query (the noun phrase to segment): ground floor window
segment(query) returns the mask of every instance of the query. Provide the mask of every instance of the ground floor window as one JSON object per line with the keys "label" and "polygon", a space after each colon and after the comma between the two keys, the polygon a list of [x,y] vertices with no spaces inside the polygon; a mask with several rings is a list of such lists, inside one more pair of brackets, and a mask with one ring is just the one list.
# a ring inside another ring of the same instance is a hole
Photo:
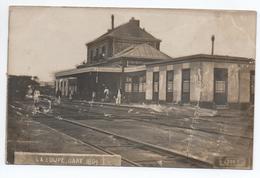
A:
{"label": "ground floor window", "polygon": [[183,92],[185,93],[189,93],[190,91],[190,81],[188,80],[184,80],[183,83]]}
{"label": "ground floor window", "polygon": [[167,92],[173,92],[173,85],[174,71],[167,71]]}
{"label": "ground floor window", "polygon": [[131,92],[132,90],[132,78],[130,77],[126,77],[125,86],[125,92]]}
{"label": "ground floor window", "polygon": [[139,92],[139,78],[140,77],[137,76],[133,77],[133,92]]}
{"label": "ground floor window", "polygon": [[173,102],[173,98],[174,82],[174,71],[167,71],[166,79],[167,77],[166,84],[166,102]]}
{"label": "ground floor window", "polygon": [[146,76],[141,76],[139,79],[139,92],[145,92],[146,80]]}
{"label": "ground floor window", "polygon": [[228,73],[228,69],[224,68],[214,68],[214,101],[216,105],[226,105],[227,103],[227,97]]}
{"label": "ground floor window", "polygon": [[153,75],[153,101],[158,102],[159,100],[159,72],[154,72]]}
{"label": "ground floor window", "polygon": [[182,102],[184,103],[188,103],[190,100],[190,69],[183,69],[182,72]]}
{"label": "ground floor window", "polygon": [[125,84],[125,92],[134,92],[136,93],[141,92],[145,92],[146,79],[145,75],[141,75],[143,76],[136,76],[130,77],[126,77]]}
{"label": "ground floor window", "polygon": [[225,81],[216,81],[215,86],[216,87],[215,90],[216,93],[225,93]]}
{"label": "ground floor window", "polygon": [[159,92],[159,73],[157,72],[155,72],[153,76],[153,92],[157,92],[155,93]]}

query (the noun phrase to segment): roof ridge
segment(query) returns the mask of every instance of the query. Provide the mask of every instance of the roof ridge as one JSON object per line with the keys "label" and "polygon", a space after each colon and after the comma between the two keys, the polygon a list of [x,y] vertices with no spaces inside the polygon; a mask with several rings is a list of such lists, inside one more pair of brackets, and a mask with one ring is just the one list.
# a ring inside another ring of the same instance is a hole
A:
{"label": "roof ridge", "polygon": [[[131,22],[129,21],[127,22],[122,24],[112,29],[108,29],[108,31],[107,32],[103,34],[91,41],[86,43],[86,45],[87,45],[99,40],[102,40],[103,38],[116,36],[115,34],[113,35],[112,33],[117,33],[118,30],[123,27],[127,25],[131,25]],[[125,38],[135,38],[136,38],[148,40],[156,40],[160,41],[162,40],[158,39],[148,32],[142,28],[138,25],[139,26],[134,26],[132,27],[136,27],[137,31],[141,34],[143,34],[143,36],[141,37],[136,36],[136,37],[132,34],[128,32],[130,35],[130,37],[129,36]],[[120,39],[120,34],[119,37]]]}
{"label": "roof ridge", "polygon": [[92,39],[89,43],[88,41],[87,44],[91,43],[99,39],[100,38],[101,38],[106,35],[114,31],[124,25],[130,22],[125,22],[127,23],[124,23],[118,26],[113,28],[114,29],[108,29],[107,32],[104,33],[98,37],[93,40]]}

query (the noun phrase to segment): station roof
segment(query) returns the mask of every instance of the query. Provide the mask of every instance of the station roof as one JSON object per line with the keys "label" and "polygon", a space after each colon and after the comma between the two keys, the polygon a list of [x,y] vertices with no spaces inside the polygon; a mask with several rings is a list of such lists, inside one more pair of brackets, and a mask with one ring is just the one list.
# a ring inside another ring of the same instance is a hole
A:
{"label": "station roof", "polygon": [[168,60],[172,59],[171,57],[160,51],[148,44],[144,43],[145,44],[133,45],[127,48],[116,54],[109,59],[110,60],[121,58],[127,58],[140,59],[144,59],[161,60]]}
{"label": "station roof", "polygon": [[98,41],[100,41],[106,38],[110,37],[122,39],[133,39],[137,40],[154,41],[158,41],[158,42],[162,41],[156,38],[145,30],[146,29],[140,28],[140,21],[133,18],[126,23],[114,28],[115,29],[109,29],[107,32],[96,39],[86,44],[88,45]]}
{"label": "station roof", "polygon": [[116,72],[120,72],[123,70],[119,67],[83,67],[85,68],[73,69],[65,70],[55,73],[55,77],[69,76],[83,73],[94,72],[112,72],[110,71]]}
{"label": "station roof", "polygon": [[[74,75],[86,73],[93,72],[111,73],[121,73],[123,69],[121,68],[123,67],[116,66],[118,67],[112,66],[98,66],[94,67],[89,67],[73,69],[66,70],[55,73],[55,77],[70,77]],[[145,65],[142,65],[138,66],[132,66],[126,67],[124,68],[124,72],[135,72],[142,71],[146,70],[146,66]]]}
{"label": "station roof", "polygon": [[[124,72],[134,72],[143,71],[147,69],[146,67],[159,65],[184,63],[201,61],[206,62],[212,62],[233,63],[237,63],[254,64],[255,60],[251,58],[239,57],[232,56],[218,55],[199,54],[180,57],[172,58],[163,53],[158,50],[147,44],[142,44],[140,45],[132,46],[124,50],[116,55],[114,59],[121,58],[140,58],[145,59],[145,57],[150,58],[159,59],[159,58],[164,60],[157,60],[154,62],[145,63],[145,64],[137,66],[128,66],[124,68]],[[55,77],[65,77],[74,76],[78,74],[86,73],[91,72],[103,72],[122,73],[122,67],[118,66],[110,66],[106,64],[113,63],[112,59],[108,60],[108,61],[80,68],[73,69],[62,71],[55,73]]]}
{"label": "station roof", "polygon": [[152,65],[164,64],[171,63],[175,63],[192,62],[196,61],[213,62],[223,62],[240,63],[246,63],[253,64],[255,61],[255,59],[251,58],[242,57],[223,55],[218,55],[200,54],[196,54],[194,55],[184,56],[180,57],[172,58],[168,60],[151,62],[146,64],[147,66]]}

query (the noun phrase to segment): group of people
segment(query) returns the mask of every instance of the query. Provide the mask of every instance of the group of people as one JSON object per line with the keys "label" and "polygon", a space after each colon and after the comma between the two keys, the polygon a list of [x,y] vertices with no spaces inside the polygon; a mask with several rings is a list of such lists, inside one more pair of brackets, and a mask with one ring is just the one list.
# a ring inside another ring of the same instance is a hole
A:
{"label": "group of people", "polygon": [[[118,89],[116,95],[113,97],[111,92],[109,88],[107,87],[105,87],[103,93],[104,95],[102,100],[105,102],[110,102],[114,97],[116,104],[121,104],[122,102],[122,90],[120,89]],[[59,105],[61,102],[62,93],[60,89],[59,88],[56,92],[56,100]],[[70,90],[68,96],[68,97],[71,102],[74,97],[75,93],[73,90]],[[92,97],[92,101],[96,101],[97,95],[97,94],[94,90],[92,93],[91,99]]]}
{"label": "group of people", "polygon": [[40,107],[39,108],[40,96],[41,94],[38,88],[36,87],[34,88],[30,85],[29,84],[26,96],[26,98],[32,98],[33,100],[33,114],[37,113],[39,111]]}
{"label": "group of people", "polygon": [[52,102],[51,98],[45,95],[41,95],[41,93],[38,87],[33,88],[30,86],[29,85],[26,97],[28,98],[32,98],[33,100],[33,114],[35,114],[41,112],[49,112],[52,108]]}
{"label": "group of people", "polygon": [[[56,100],[59,105],[61,102],[62,93],[60,89],[59,88],[56,92]],[[69,92],[68,96],[70,101],[72,101],[74,97],[75,93],[74,90],[69,90]]]}
{"label": "group of people", "polygon": [[39,102],[40,92],[38,88],[37,87],[33,88],[30,84],[28,87],[28,89],[26,94],[26,98],[32,98],[34,102],[34,103],[36,106]]}
{"label": "group of people", "polygon": [[[119,89],[118,88],[117,93],[115,97],[114,96],[116,104],[121,104],[122,100],[122,91],[123,90]],[[111,97],[111,93],[108,87],[105,87],[104,92],[104,100],[105,102],[109,102]]]}
{"label": "group of people", "polygon": [[[41,109],[47,107],[45,108],[51,109],[52,105],[52,101],[51,97],[45,96],[46,95],[41,95],[41,93],[38,87],[32,87],[33,86],[29,85],[27,90],[26,97],[26,98],[31,99],[33,99],[33,112],[34,114],[40,111]],[[61,102],[62,93],[60,89],[58,89],[55,94],[55,100],[57,104],[60,104]],[[75,94],[76,93],[72,90],[70,90],[69,93],[69,99],[72,100]],[[46,102],[47,101],[49,102]]]}

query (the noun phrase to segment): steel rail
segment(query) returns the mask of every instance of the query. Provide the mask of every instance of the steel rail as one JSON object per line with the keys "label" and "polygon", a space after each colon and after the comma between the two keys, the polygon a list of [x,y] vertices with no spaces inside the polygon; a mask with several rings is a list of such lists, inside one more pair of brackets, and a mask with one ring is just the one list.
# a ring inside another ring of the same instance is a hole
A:
{"label": "steel rail", "polygon": [[[154,152],[156,152],[162,154],[162,153],[165,154],[176,156],[178,156],[195,161],[207,166],[208,167],[213,167],[214,165],[215,164],[206,160],[201,160],[201,158],[194,156],[191,155],[189,156],[181,152],[180,152],[170,149],[156,145],[145,142],[128,137],[119,135],[108,131],[91,126],[81,123],[68,119],[63,119],[65,118],[60,119],[60,117],[55,116],[51,114],[44,113],[40,113],[43,115],[57,119],[57,120],[69,123],[83,127],[99,132],[105,134],[113,136],[113,137],[129,141],[130,142],[136,143],[145,147],[149,150],[151,150]],[[66,109],[68,109],[67,107]]]}
{"label": "steel rail", "polygon": [[[213,131],[205,130],[197,128],[193,128],[182,126],[180,126],[176,124],[171,124],[173,125],[168,124],[155,122],[151,121],[147,121],[143,119],[137,118],[127,118],[127,119],[139,121],[146,123],[157,125],[160,125],[169,127],[174,128],[178,128],[190,130],[198,131],[206,133],[216,134],[220,135],[219,134],[226,136],[232,137],[234,138],[254,140],[253,139],[252,137],[243,136],[239,136],[231,134],[227,134],[227,133]],[[58,106],[59,107],[63,107],[67,109],[74,110],[78,110],[78,108],[74,108],[61,106]],[[88,110],[88,113],[94,113],[95,114],[99,112],[90,111],[90,112]],[[118,117],[120,118],[124,118],[124,117],[117,115],[113,114],[113,115]],[[82,111],[85,112],[87,111]],[[80,104],[79,106],[81,106]],[[56,106],[54,106],[56,107],[58,107]]]}
{"label": "steel rail", "polygon": [[195,161],[203,164],[209,167],[213,167],[213,163],[206,160],[201,160],[200,158],[193,156],[187,156],[187,155],[177,151],[172,151],[174,150],[170,149],[156,145],[145,142],[128,137],[116,134],[108,131],[91,126],[84,124],[68,119],[60,119],[48,114],[46,114],[47,116],[52,117],[59,120],[60,121],[62,121],[76,125],[90,129],[98,132],[101,133],[113,136],[113,137],[117,138],[131,142],[136,143],[145,147],[153,151],[161,154],[161,153],[170,155],[179,156]]}
{"label": "steel rail", "polygon": [[[70,135],[53,128],[47,125],[47,127],[48,127],[54,130],[59,133],[63,134],[73,139],[74,140],[78,141],[80,143],[91,147],[98,151],[100,151],[104,153],[106,153],[110,155],[117,155],[117,154],[107,150],[106,149],[99,146],[93,144],[89,142],[81,140]],[[128,159],[121,156],[121,160],[122,160],[134,166],[141,167],[142,165]],[[18,110],[22,112],[23,112],[24,115],[26,113],[24,109],[16,107],[17,106],[11,105],[10,105],[13,110]],[[59,119],[54,116],[43,113],[41,113],[42,115],[54,118],[58,120]],[[43,123],[44,124],[46,125],[47,124]],[[75,123],[74,125],[76,125]]]}

